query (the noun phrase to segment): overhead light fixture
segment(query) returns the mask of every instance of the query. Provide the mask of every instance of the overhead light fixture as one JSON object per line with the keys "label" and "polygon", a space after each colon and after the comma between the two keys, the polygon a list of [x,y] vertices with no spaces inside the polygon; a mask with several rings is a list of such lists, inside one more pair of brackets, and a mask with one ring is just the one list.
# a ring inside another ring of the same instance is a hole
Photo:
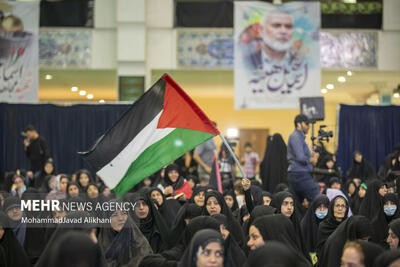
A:
{"label": "overhead light fixture", "polygon": [[354,74],[350,71],[347,71],[347,76],[352,76]]}
{"label": "overhead light fixture", "polygon": [[80,92],[79,90],[79,95],[84,96],[86,95],[86,91],[85,90],[81,90]]}
{"label": "overhead light fixture", "polygon": [[77,92],[78,91],[78,87],[73,86],[72,88],[71,86],[71,91],[73,92]]}
{"label": "overhead light fixture", "polygon": [[93,97],[93,94],[88,94],[87,97],[89,99],[93,99],[94,95]]}
{"label": "overhead light fixture", "polygon": [[400,93],[397,93],[397,92],[393,94],[394,99],[395,98],[399,98],[400,97]]}
{"label": "overhead light fixture", "polygon": [[100,101],[99,99],[99,103],[105,103],[105,100],[101,99]]}
{"label": "overhead light fixture", "polygon": [[323,88],[322,90],[321,88],[321,93],[324,94],[325,94],[329,91],[325,88]]}
{"label": "overhead light fixture", "polygon": [[332,84],[328,84],[327,83],[326,88],[330,90],[334,89],[334,85]]}
{"label": "overhead light fixture", "polygon": [[239,133],[238,129],[234,128],[228,128],[227,131],[227,137],[230,138],[234,138],[238,137]]}
{"label": "overhead light fixture", "polygon": [[52,75],[48,74],[46,74],[45,77],[46,80],[50,80],[54,77]]}
{"label": "overhead light fixture", "polygon": [[346,78],[343,76],[339,76],[338,79],[338,81],[342,83],[346,82]]}

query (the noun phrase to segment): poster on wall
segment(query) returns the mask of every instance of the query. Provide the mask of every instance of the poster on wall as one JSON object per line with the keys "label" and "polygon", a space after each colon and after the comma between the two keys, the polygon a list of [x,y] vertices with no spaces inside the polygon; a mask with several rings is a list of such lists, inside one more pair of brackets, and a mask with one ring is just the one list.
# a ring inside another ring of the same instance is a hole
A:
{"label": "poster on wall", "polygon": [[38,102],[38,64],[39,54],[38,50],[39,16],[39,2],[0,2],[0,102]]}
{"label": "poster on wall", "polygon": [[279,5],[275,5],[262,2],[235,2],[234,33],[234,54],[235,59],[234,66],[235,109],[299,109],[299,97],[320,96],[320,78],[321,74],[320,65],[319,33],[320,29],[320,6],[318,2],[295,2]]}

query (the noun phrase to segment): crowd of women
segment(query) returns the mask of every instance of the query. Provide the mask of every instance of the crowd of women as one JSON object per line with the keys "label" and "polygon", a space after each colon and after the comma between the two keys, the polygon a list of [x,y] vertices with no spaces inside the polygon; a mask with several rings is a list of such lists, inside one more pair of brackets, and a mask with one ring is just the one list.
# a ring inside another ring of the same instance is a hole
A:
{"label": "crowd of women", "polygon": [[[278,184],[272,192],[267,192],[257,179],[236,179],[223,181],[223,191],[219,192],[203,179],[200,183],[196,176],[182,177],[180,165],[171,164],[145,180],[124,196],[117,197],[86,169],[69,175],[57,173],[53,162],[49,159],[41,172],[32,177],[20,171],[6,175],[0,195],[0,266],[10,267],[41,266],[77,266],[81,267],[100,266],[133,266],[226,267],[309,266],[330,267],[349,266],[370,267],[400,266],[399,238],[400,234],[400,209],[399,205],[400,183],[400,151],[396,151],[388,156],[377,175],[359,152],[355,152],[353,165],[345,177],[341,177],[338,170],[322,172],[317,179],[321,184],[321,193],[311,202],[297,199],[285,183]],[[88,211],[84,209],[71,211],[61,209],[47,212],[23,210],[20,200],[33,200],[38,199],[83,203],[130,202],[135,208],[131,210]],[[21,218],[30,216],[45,218],[87,218],[95,216],[110,219],[108,224],[85,223],[28,223]],[[335,169],[334,156],[326,154],[320,168],[325,169]]]}

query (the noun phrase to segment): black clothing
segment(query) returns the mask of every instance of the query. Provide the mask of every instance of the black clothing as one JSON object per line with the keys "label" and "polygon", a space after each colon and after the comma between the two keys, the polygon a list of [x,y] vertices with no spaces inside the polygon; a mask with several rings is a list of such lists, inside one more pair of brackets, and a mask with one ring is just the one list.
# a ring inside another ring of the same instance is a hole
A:
{"label": "black clothing", "polygon": [[149,194],[149,198],[151,198],[151,193],[154,191],[158,191],[161,195],[163,199],[163,201],[161,205],[160,205],[155,201],[158,207],[158,210],[163,217],[169,229],[171,229],[172,226],[174,222],[176,216],[181,206],[177,200],[173,199],[171,199],[167,200],[161,189],[152,187],[149,191],[148,196]]}
{"label": "black clothing", "polygon": [[263,159],[260,165],[260,175],[263,182],[263,186],[264,190],[271,192],[274,190],[279,183],[287,182],[287,172],[288,168],[287,153],[287,148],[285,143],[282,137],[279,133],[273,134],[275,135],[267,137],[267,144],[265,154]]}
{"label": "black clothing", "polygon": [[376,178],[376,174],[375,169],[372,164],[363,157],[361,163],[358,163],[353,156],[353,160],[352,164],[347,173],[347,177],[348,179],[357,178],[361,179],[363,181],[368,181],[368,180]]}
{"label": "black clothing", "polygon": [[25,154],[28,158],[30,163],[30,165],[29,169],[33,172],[41,171],[43,168],[46,161],[50,156],[50,154],[46,140],[43,137],[39,136],[38,138],[31,141],[29,145],[29,146],[26,147]]}
{"label": "black clothing", "polygon": [[186,223],[185,219],[192,219],[202,214],[202,207],[197,206],[195,203],[185,203],[187,204],[183,205],[176,216],[176,219],[174,223],[171,231],[170,236],[168,239],[169,246],[168,247],[170,248],[176,245],[181,242],[186,228]]}
{"label": "black clothing", "polygon": [[232,197],[233,201],[233,205],[231,209],[232,212],[236,211],[239,208],[238,203],[237,201],[235,192],[232,190],[230,190],[223,193],[223,195],[224,197],[228,195]]}
{"label": "black clothing", "polygon": [[362,248],[364,256],[364,263],[365,267],[373,267],[374,260],[381,254],[384,252],[383,248],[371,242],[367,242],[362,240],[357,240],[356,243],[360,244]]}
{"label": "black clothing", "polygon": [[241,248],[246,246],[246,242],[244,234],[241,227],[239,223],[234,217],[231,211],[226,204],[226,203],[221,193],[214,191],[210,191],[212,192],[206,192],[205,200],[205,204],[203,208],[203,215],[210,215],[207,210],[207,202],[210,197],[215,197],[219,204],[221,208],[221,212],[220,213],[225,215],[227,218],[229,223],[228,227],[227,227],[232,236]]}
{"label": "black clothing", "polygon": [[172,248],[161,253],[162,256],[169,260],[173,260],[178,261],[180,260],[185,250],[188,246],[193,236],[199,231],[203,229],[212,229],[218,231],[220,230],[220,223],[216,219],[209,216],[199,216],[189,221],[191,222],[187,225],[182,238],[180,242]]}
{"label": "black clothing", "polygon": [[375,211],[376,215],[371,222],[374,229],[374,236],[371,237],[374,242],[383,246],[387,246],[386,239],[388,234],[389,226],[388,226],[391,221],[395,219],[400,218],[400,210],[399,201],[397,195],[398,194],[388,193],[383,198],[383,205],[387,202],[389,201],[394,203],[398,207],[397,208],[393,216],[389,216],[384,213],[383,207],[379,210]]}
{"label": "black clothing", "polygon": [[337,228],[333,234],[329,236],[321,252],[318,253],[318,266],[323,267],[339,267],[341,262],[341,258],[344,246],[347,241],[353,241],[359,239],[367,238],[373,236],[373,229],[369,219],[363,216],[357,215],[348,218]]}
{"label": "black clothing", "polygon": [[249,229],[254,220],[258,218],[266,215],[270,215],[275,214],[276,210],[277,209],[271,206],[266,206],[262,205],[264,206],[259,206],[255,207],[253,211],[251,212],[250,217],[248,220],[243,223],[243,230],[246,236],[247,238],[249,234]]}
{"label": "black clothing", "polygon": [[0,266],[8,267],[12,267],[16,266],[21,267],[30,267],[31,265],[28,257],[25,252],[23,248],[15,236],[13,230],[9,227],[7,215],[0,211],[0,225],[4,232],[3,236],[0,240]]}
{"label": "black clothing", "polygon": [[[333,233],[342,222],[346,220],[348,215],[349,207],[347,200],[342,196],[338,195],[330,201],[328,210],[328,214],[325,220],[320,223],[319,225],[317,239],[317,253],[321,250],[329,236]],[[337,199],[339,199],[339,198],[344,200],[347,206],[347,207],[344,218],[340,221],[337,221],[334,215],[334,206]]]}
{"label": "black clothing", "polygon": [[317,244],[318,230],[320,224],[326,217],[322,219],[317,218],[315,214],[316,209],[322,204],[329,208],[329,198],[325,195],[318,195],[313,201],[307,211],[300,224],[303,238],[303,245],[308,253],[316,251]]}
{"label": "black clothing", "polygon": [[147,255],[153,253],[149,243],[141,232],[128,215],[128,218],[123,227],[119,232],[115,231],[111,226],[100,230],[99,239],[99,243],[104,253],[108,266],[138,266],[141,260]]}
{"label": "black clothing", "polygon": [[304,256],[301,249],[298,245],[297,235],[296,234],[293,225],[287,217],[281,214],[277,214],[273,215],[268,215],[257,218],[252,224],[257,228],[262,236],[264,241],[278,241],[284,243],[289,249],[291,253],[296,256],[297,267],[301,267],[305,266],[309,267],[312,266],[310,261]]}
{"label": "black clothing", "polygon": [[[194,235],[182,258],[178,263],[178,267],[197,267],[196,261],[198,252],[200,247],[204,250],[209,243],[215,242],[219,243],[223,249],[223,239],[220,233],[214,230],[208,229],[203,229]],[[224,265],[224,267],[228,265]]]}
{"label": "black clothing", "polygon": [[281,209],[283,202],[287,197],[292,198],[294,206],[293,209],[294,209],[292,214],[289,218],[292,223],[294,227],[298,242],[297,244],[298,246],[305,255],[306,251],[303,245],[302,239],[303,241],[304,239],[301,230],[300,221],[301,219],[299,215],[297,210],[295,197],[294,197],[292,193],[284,191],[283,191],[273,195],[273,199],[272,200],[271,205],[277,209],[276,214],[282,213]]}
{"label": "black clothing", "polygon": [[400,219],[396,219],[392,221],[391,221],[389,225],[389,228],[393,231],[396,236],[400,238]]}
{"label": "black clothing", "polygon": [[97,267],[106,267],[104,257],[99,246],[92,241],[87,235],[82,235],[80,232],[72,231],[61,236],[59,240],[57,240],[52,250],[50,262],[49,266],[66,267],[74,266]]}
{"label": "black clothing", "polygon": [[130,198],[128,194],[126,197],[133,203],[137,203],[139,200],[143,200],[149,208],[148,214],[146,218],[141,219],[136,216],[139,222],[138,226],[140,230],[147,239],[152,248],[153,252],[158,253],[162,251],[167,247],[168,243],[168,239],[170,231],[164,219],[159,212],[155,206],[155,203],[146,195],[141,193],[134,196],[136,197]]}
{"label": "black clothing", "polygon": [[270,266],[291,267],[296,266],[296,259],[295,254],[291,253],[289,247],[282,243],[277,241],[269,241],[269,242],[253,251],[250,252],[247,263],[247,267],[266,267]]}
{"label": "black clothing", "polygon": [[381,181],[376,179],[370,181],[367,185],[367,191],[363,201],[361,204],[360,209],[358,214],[361,215],[365,216],[371,220],[372,220],[376,213],[376,211],[381,210],[383,205],[382,204],[382,198],[380,194],[379,193],[379,189],[385,184]]}
{"label": "black clothing", "polygon": [[384,252],[377,257],[375,261],[374,267],[387,267],[395,261],[399,259],[400,259],[400,251],[398,250],[392,250]]}

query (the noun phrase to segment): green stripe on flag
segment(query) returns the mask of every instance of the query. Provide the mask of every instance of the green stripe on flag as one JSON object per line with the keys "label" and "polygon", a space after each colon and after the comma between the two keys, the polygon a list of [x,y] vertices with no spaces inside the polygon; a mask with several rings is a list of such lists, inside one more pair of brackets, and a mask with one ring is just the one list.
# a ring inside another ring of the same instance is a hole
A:
{"label": "green stripe on flag", "polygon": [[121,195],[127,192],[142,180],[152,174],[159,170],[166,165],[178,158],[191,149],[213,137],[214,135],[204,132],[187,129],[177,128],[165,137],[149,147],[132,163],[122,179],[115,188],[111,189],[118,195]]}

